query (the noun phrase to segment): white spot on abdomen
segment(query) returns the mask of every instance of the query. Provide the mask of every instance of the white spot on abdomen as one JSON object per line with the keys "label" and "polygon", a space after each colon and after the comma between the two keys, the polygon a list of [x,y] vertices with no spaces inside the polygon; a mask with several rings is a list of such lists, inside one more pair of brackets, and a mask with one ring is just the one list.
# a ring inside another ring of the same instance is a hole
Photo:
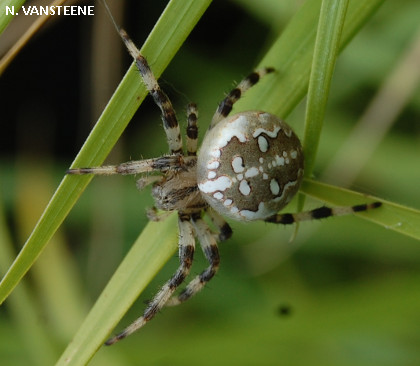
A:
{"label": "white spot on abdomen", "polygon": [[267,152],[268,148],[268,143],[267,139],[263,136],[259,136],[258,139],[258,144],[260,151],[264,153]]}
{"label": "white spot on abdomen", "polygon": [[242,210],[238,213],[247,220],[254,220],[269,216],[271,213],[267,208],[264,202],[260,202],[258,206],[258,210],[256,211],[246,210]]}
{"label": "white spot on abdomen", "polygon": [[271,191],[273,195],[278,195],[280,191],[280,188],[278,182],[274,179],[273,178],[270,182],[270,191]]}
{"label": "white spot on abdomen", "polygon": [[219,200],[223,199],[224,196],[221,192],[217,192],[213,194],[213,197]]}
{"label": "white spot on abdomen", "polygon": [[216,169],[220,166],[220,162],[216,160],[215,160],[213,161],[212,161],[207,164],[207,168],[210,169]]}
{"label": "white spot on abdomen", "polygon": [[217,142],[219,148],[223,148],[230,142],[233,137],[236,137],[239,141],[243,143],[248,141],[248,137],[245,135],[244,131],[246,131],[246,127],[248,123],[246,116],[240,115],[235,119],[228,122],[223,130],[223,134],[219,135],[219,138]]}
{"label": "white spot on abdomen", "polygon": [[199,183],[198,186],[201,191],[205,193],[210,193],[218,191],[224,191],[232,186],[232,181],[229,177],[225,176],[221,176],[216,179],[212,180],[207,180],[202,183]]}
{"label": "white spot on abdomen", "polygon": [[253,136],[254,138],[264,133],[270,137],[273,138],[277,137],[278,133],[279,132],[281,128],[277,126],[278,127],[275,127],[273,131],[270,131],[263,128],[258,128],[253,132]]}
{"label": "white spot on abdomen", "polygon": [[248,178],[253,177],[259,174],[259,169],[255,167],[252,167],[248,169],[245,173],[245,177]]}
{"label": "white spot on abdomen", "polygon": [[239,185],[239,190],[243,195],[247,196],[251,193],[251,189],[247,181],[246,180],[242,180]]}
{"label": "white spot on abdomen", "polygon": [[221,153],[220,149],[213,149],[210,153],[213,157],[218,159],[219,157],[220,159]]}
{"label": "white spot on abdomen", "polygon": [[244,169],[243,161],[242,157],[236,156],[232,161],[232,166],[233,170],[235,173],[239,173],[243,172],[245,168]]}
{"label": "white spot on abdomen", "polygon": [[217,175],[215,171],[209,171],[208,174],[208,179],[212,179],[216,177],[216,175]]}
{"label": "white spot on abdomen", "polygon": [[279,157],[277,154],[275,157],[275,161],[276,165],[281,166],[283,166],[285,161],[283,157]]}

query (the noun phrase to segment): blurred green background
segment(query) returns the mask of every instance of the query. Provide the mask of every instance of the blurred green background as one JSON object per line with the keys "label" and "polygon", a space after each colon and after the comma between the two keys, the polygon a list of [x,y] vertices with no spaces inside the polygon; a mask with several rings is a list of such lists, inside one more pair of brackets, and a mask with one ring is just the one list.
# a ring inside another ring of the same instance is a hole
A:
{"label": "blurred green background", "polygon": [[[180,307],[166,309],[141,331],[115,346],[99,350],[91,365],[280,365],[418,365],[420,361],[420,245],[414,240],[352,216],[301,224],[296,238],[290,242],[294,229],[261,223],[244,224],[233,222],[234,238],[220,245],[222,264],[218,275],[200,295]],[[0,253],[2,275],[23,244],[131,61],[98,3],[93,17],[54,17],[30,42],[0,78],[2,121],[0,168],[1,195],[4,213],[0,239],[13,241],[15,253]],[[419,0],[387,0],[341,55],[336,68],[315,173],[317,179],[367,193],[419,209],[420,99],[419,86],[420,45]],[[149,189],[137,192],[134,177],[95,178],[30,273],[0,309],[0,356],[2,365],[34,364],[47,365],[57,359],[147,220],[144,209],[153,205]],[[275,38],[304,1],[275,0],[215,0],[164,74],[160,83],[173,101],[183,128],[186,103],[193,101],[199,104],[201,136],[219,101],[229,89],[253,68]],[[158,108],[147,98],[106,162],[110,163],[159,156],[167,151]],[[110,1],[115,16],[137,43],[141,45],[167,3],[163,1]],[[121,322],[119,329],[129,324],[144,309],[144,303],[175,270],[178,259],[173,257]],[[304,124],[304,102],[287,119],[300,136]],[[28,26],[22,23],[9,28],[0,45],[2,55],[17,34]],[[206,263],[198,252],[192,274],[199,273]],[[321,204],[308,201],[308,208]]]}

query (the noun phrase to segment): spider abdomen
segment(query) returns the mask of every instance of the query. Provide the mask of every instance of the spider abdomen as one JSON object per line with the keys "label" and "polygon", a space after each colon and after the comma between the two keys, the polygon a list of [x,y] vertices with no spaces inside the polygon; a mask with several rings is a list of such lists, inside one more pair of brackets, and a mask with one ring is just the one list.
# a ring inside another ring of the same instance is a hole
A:
{"label": "spider abdomen", "polygon": [[289,202],[298,190],[303,177],[303,157],[302,148],[299,140],[289,125],[274,115],[265,112],[253,111],[247,111],[225,118],[206,134],[198,157],[197,172],[198,186],[204,199],[218,212],[234,219],[243,221],[264,219],[275,214]]}

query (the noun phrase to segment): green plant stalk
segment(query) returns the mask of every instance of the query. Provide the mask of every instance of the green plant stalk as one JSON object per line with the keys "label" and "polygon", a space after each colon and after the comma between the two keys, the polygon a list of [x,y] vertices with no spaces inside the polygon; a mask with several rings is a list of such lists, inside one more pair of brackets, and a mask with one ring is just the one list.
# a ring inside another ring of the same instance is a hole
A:
{"label": "green plant stalk", "polygon": [[309,83],[306,113],[304,130],[303,147],[305,159],[305,177],[310,177],[312,173],[318,147],[324,119],[332,77],[338,55],[340,41],[348,4],[348,0],[323,0],[320,14]]}
{"label": "green plant stalk", "polygon": [[0,0],[0,8],[2,12],[2,14],[0,17],[0,34],[2,33],[9,23],[13,18],[13,14],[6,14],[6,6],[10,7],[11,9],[14,5],[14,8],[16,13],[25,2],[25,0]]}
{"label": "green plant stalk", "polygon": [[[72,166],[95,166],[101,164],[124,130],[147,93],[134,63],[120,84],[76,158]],[[0,305],[32,265],[66,216],[91,179],[91,176],[65,176],[24,246],[0,284]],[[168,5],[141,50],[152,66],[156,76],[159,77],[175,54],[208,6],[212,0],[172,0]]]}
{"label": "green plant stalk", "polygon": [[[348,0],[323,0],[321,6],[317,31],[310,77],[309,82],[307,103],[304,129],[303,148],[305,159],[305,165],[304,176],[309,178],[312,174],[322,130],[332,77],[339,51],[340,42],[348,5]],[[297,210],[302,211],[305,201],[305,196],[299,193]],[[297,232],[299,225],[296,225],[295,235]]]}
{"label": "green plant stalk", "polygon": [[346,206],[370,202],[379,201],[383,204],[381,208],[375,210],[375,214],[371,214],[367,212],[356,213],[356,215],[362,217],[367,220],[399,233],[420,240],[420,211],[418,210],[387,201],[377,197],[370,196],[342,188],[308,179],[305,179],[301,187],[301,192],[309,196],[336,206]]}
{"label": "green plant stalk", "polygon": [[[10,316],[16,329],[19,333],[23,341],[21,345],[22,353],[26,355],[28,360],[31,359],[33,365],[41,365],[52,364],[56,355],[56,351],[47,332],[39,323],[40,314],[38,305],[29,290],[26,282],[22,282],[9,299],[9,308]],[[0,195],[0,271],[5,271],[13,260],[14,255],[14,250],[7,225],[3,207],[3,200]]]}
{"label": "green plant stalk", "polygon": [[[275,67],[277,72],[273,76],[272,74],[248,91],[246,97],[240,100],[235,104],[233,113],[243,110],[263,110],[285,118],[302,99],[306,95],[313,56],[318,21],[320,12],[321,0],[313,0],[305,2],[257,66],[258,68],[270,66]],[[371,17],[385,0],[350,0],[340,43],[340,51],[344,48]]]}

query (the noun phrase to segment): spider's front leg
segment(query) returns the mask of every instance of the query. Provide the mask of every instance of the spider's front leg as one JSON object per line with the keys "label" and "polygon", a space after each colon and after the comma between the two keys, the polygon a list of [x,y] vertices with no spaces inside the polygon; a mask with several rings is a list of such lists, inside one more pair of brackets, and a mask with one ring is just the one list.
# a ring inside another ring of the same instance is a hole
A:
{"label": "spider's front leg", "polygon": [[271,67],[267,67],[255,71],[250,74],[245,78],[233,89],[229,93],[220,103],[213,117],[210,125],[210,129],[214,127],[218,123],[229,115],[232,109],[234,104],[243,96],[243,94],[253,86],[258,83],[259,80],[267,74],[275,71],[275,69]]}
{"label": "spider's front leg", "polygon": [[135,321],[120,333],[108,340],[105,344],[107,345],[111,345],[128,336],[144,326],[149,321],[162,309],[178,287],[184,280],[189,273],[192,264],[195,247],[195,242],[193,225],[191,224],[189,215],[183,215],[179,214],[178,222],[179,228],[179,252],[180,266],[170,280],[166,282],[160,290],[149,303],[142,316]]}
{"label": "spider's front leg", "polygon": [[139,70],[145,85],[148,91],[161,111],[162,115],[163,126],[166,134],[168,143],[171,153],[182,153],[182,138],[181,138],[179,125],[171,102],[167,96],[162,90],[145,57],[140,52],[128,35],[123,29],[119,29],[119,33],[123,41],[134,60]]}
{"label": "spider's front leg", "polygon": [[127,175],[134,175],[143,173],[154,172],[180,171],[185,170],[194,158],[184,156],[177,154],[155,158],[128,162],[117,165],[95,167],[77,168],[71,168],[65,173],[73,175],[83,175],[87,174],[102,175],[112,175],[116,174]]}

